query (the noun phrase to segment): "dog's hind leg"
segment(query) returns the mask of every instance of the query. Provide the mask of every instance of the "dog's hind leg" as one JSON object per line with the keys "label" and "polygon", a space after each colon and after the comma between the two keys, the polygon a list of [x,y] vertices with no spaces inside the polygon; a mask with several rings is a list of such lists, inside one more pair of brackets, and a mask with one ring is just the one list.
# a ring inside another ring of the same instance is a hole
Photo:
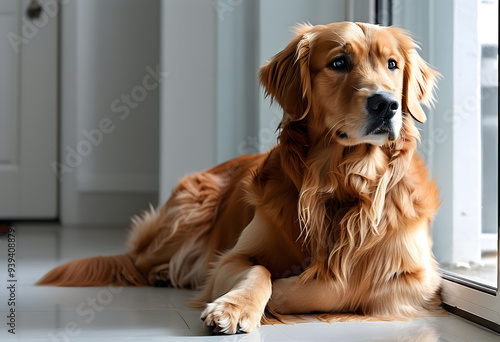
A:
{"label": "dog's hind leg", "polygon": [[[128,242],[130,253],[134,258],[136,266],[147,279],[150,285],[163,285],[170,284],[176,287],[197,287],[200,279],[204,279],[205,274],[199,274],[174,271],[180,268],[191,269],[193,263],[209,259],[215,251],[211,250],[208,243],[208,235],[213,225],[221,196],[224,191],[226,182],[225,177],[205,172],[196,174],[182,179],[165,205],[157,209],[152,209],[141,216],[133,218],[133,225]],[[206,272],[207,267],[196,267],[197,272]]]}
{"label": "dog's hind leg", "polygon": [[166,287],[172,285],[170,281],[169,272],[169,263],[164,263],[166,264],[161,264],[153,267],[149,273],[148,278],[148,282],[153,285],[157,287]]}

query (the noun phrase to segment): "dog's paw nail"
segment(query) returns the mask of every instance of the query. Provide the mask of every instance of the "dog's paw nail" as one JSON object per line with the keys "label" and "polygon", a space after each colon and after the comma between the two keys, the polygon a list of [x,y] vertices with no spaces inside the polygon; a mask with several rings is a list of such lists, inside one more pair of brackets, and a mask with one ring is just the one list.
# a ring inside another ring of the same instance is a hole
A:
{"label": "dog's paw nail", "polygon": [[215,332],[216,326],[217,325],[213,324],[211,325],[205,325],[205,328],[208,332],[213,334],[217,332]]}

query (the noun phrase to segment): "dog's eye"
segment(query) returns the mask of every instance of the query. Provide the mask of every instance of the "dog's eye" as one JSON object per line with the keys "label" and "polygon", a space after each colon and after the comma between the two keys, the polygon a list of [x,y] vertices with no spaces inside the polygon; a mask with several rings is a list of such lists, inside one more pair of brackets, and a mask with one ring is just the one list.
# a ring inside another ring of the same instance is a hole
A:
{"label": "dog's eye", "polygon": [[348,63],[345,57],[341,56],[343,57],[338,57],[333,60],[330,64],[330,67],[336,70],[341,71],[348,71]]}
{"label": "dog's eye", "polygon": [[393,70],[393,69],[397,69],[398,68],[397,63],[395,60],[392,59],[388,61],[388,69]]}

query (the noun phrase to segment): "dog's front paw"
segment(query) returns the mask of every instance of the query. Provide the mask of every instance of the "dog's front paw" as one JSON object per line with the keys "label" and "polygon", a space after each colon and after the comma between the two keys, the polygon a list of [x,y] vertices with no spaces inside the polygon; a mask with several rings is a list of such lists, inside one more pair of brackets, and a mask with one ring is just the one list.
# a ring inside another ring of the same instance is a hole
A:
{"label": "dog's front paw", "polygon": [[212,303],[209,303],[201,316],[205,327],[215,333],[220,333],[231,334],[243,332],[249,332],[260,326],[260,322],[264,312],[264,307],[261,308],[249,298],[240,292],[233,291],[219,298]]}

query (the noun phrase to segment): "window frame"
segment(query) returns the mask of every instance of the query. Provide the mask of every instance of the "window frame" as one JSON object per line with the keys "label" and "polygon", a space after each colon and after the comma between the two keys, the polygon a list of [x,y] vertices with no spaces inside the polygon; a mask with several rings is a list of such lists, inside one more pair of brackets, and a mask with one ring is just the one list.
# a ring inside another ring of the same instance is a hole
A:
{"label": "window frame", "polygon": [[[393,23],[410,31],[420,43],[422,47],[421,53],[427,61],[446,77],[439,82],[438,103],[434,109],[429,110],[428,116],[429,120],[423,127],[422,142],[431,142],[434,148],[442,150],[435,153],[424,154],[430,173],[439,179],[439,174],[452,174],[449,187],[444,186],[444,192],[452,195],[448,209],[451,220],[438,220],[434,225],[433,230],[446,229],[450,231],[457,229],[470,229],[464,233],[475,232],[481,229],[480,190],[472,195],[478,200],[477,207],[479,214],[473,225],[457,227],[456,208],[467,194],[462,192],[458,185],[453,183],[453,177],[467,176],[472,169],[477,176],[478,189],[481,189],[481,164],[480,153],[471,164],[479,166],[467,170],[458,170],[458,175],[453,173],[458,164],[453,158],[464,147],[463,140],[457,139],[453,140],[453,134],[458,137],[466,130],[480,127],[480,118],[475,118],[476,122],[468,122],[464,125],[453,125],[453,120],[449,120],[448,126],[443,126],[443,122],[439,117],[447,107],[452,116],[461,110],[457,107],[464,101],[463,95],[470,94],[472,82],[464,82],[467,76],[458,67],[459,51],[469,51],[478,42],[468,38],[468,27],[459,23],[470,22],[471,15],[477,14],[477,4],[467,0],[443,1],[422,0],[418,1],[394,0],[392,4]],[[454,275],[450,272],[442,270],[442,298],[444,308],[456,314],[500,333],[500,274],[499,269],[500,257],[497,252],[497,288],[482,285]],[[437,131],[442,130],[452,135],[447,145],[438,146],[438,142],[433,140]],[[452,164],[442,160],[443,153],[452,153]],[[480,58],[467,56],[475,66],[480,67]],[[449,39],[448,46],[443,46],[443,39],[447,34]],[[474,143],[479,149],[481,145],[480,136]],[[497,247],[500,251],[500,244],[497,237]],[[479,100],[476,106],[480,106]]]}

